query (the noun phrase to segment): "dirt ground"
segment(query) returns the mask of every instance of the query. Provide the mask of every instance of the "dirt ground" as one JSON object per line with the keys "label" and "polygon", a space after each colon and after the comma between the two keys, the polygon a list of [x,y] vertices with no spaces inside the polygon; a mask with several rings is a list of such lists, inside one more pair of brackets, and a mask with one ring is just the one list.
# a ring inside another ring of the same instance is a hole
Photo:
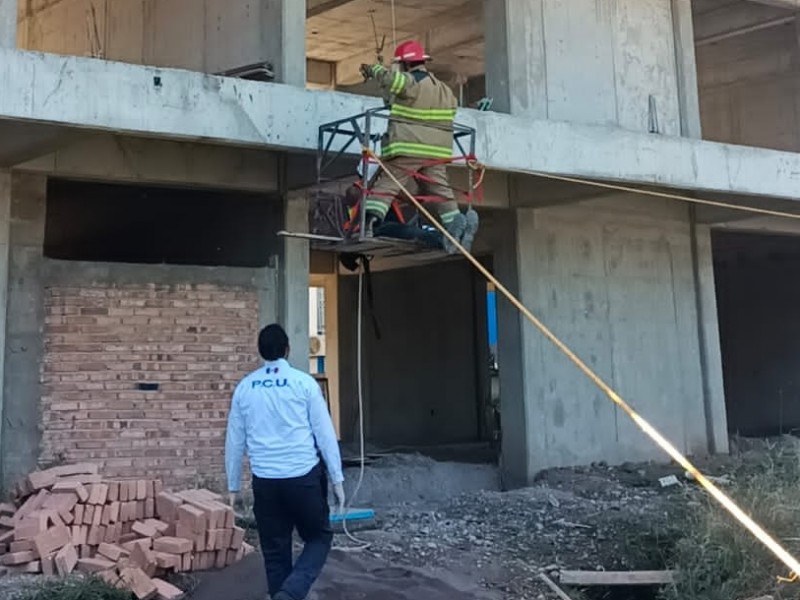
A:
{"label": "dirt ground", "polygon": [[[685,536],[686,514],[708,505],[704,492],[675,465],[631,464],[614,467],[601,464],[580,468],[551,470],[541,473],[531,488],[500,493],[495,470],[488,466],[438,462],[426,457],[405,455],[380,458],[369,466],[364,481],[364,504],[376,509],[377,528],[354,533],[370,546],[359,550],[345,535],[337,534],[328,564],[309,600],[547,600],[557,597],[537,577],[543,571],[557,581],[559,570],[617,570],[662,569],[668,566],[677,540]],[[769,440],[732,440],[731,455],[694,461],[706,475],[715,476],[724,488],[726,478],[735,484],[751,474],[777,469],[784,462],[796,466],[800,456],[800,438],[785,436]],[[228,569],[191,575],[191,579],[180,581],[191,600],[266,600],[266,586],[260,554],[256,553]],[[13,598],[27,578],[0,578],[0,599]],[[580,594],[580,590],[566,589],[572,599],[607,597]],[[256,542],[254,523],[245,523],[249,541]],[[671,474],[676,478],[666,488],[658,480]],[[646,596],[630,595],[637,600],[654,598],[652,591]],[[358,471],[346,473],[351,486]],[[614,600],[628,600],[628,596],[614,595]]]}
{"label": "dirt ground", "polygon": [[[537,578],[539,571],[554,572],[560,569],[660,569],[665,565],[659,542],[676,526],[672,519],[696,492],[677,467],[653,465],[628,465],[610,468],[601,464],[584,468],[555,470],[542,473],[534,487],[506,493],[495,491],[471,491],[451,496],[434,494],[429,498],[375,506],[380,528],[354,534],[371,545],[363,551],[334,551],[323,577],[315,589],[315,599],[436,600],[535,600],[555,597]],[[229,600],[263,599],[266,590],[259,558],[220,573],[205,575],[192,600],[210,600],[224,589]],[[681,485],[663,489],[658,478],[672,474],[679,476]],[[429,459],[420,458],[416,460],[404,459],[416,473]],[[338,534],[334,546],[352,548],[353,542]],[[398,460],[390,461],[392,477],[398,477]],[[723,470],[722,459],[711,467],[710,474]],[[371,478],[377,478],[381,465],[372,466]]]}
{"label": "dirt ground", "polygon": [[[436,463],[424,457],[392,457],[369,466],[367,495],[377,514],[378,528],[354,533],[370,547],[357,551],[345,536],[339,534],[324,573],[309,600],[548,600],[556,597],[536,576],[543,571],[556,578],[560,569],[593,570],[665,569],[676,540],[683,533],[686,511],[704,504],[704,493],[675,465],[633,464],[611,467],[601,464],[580,468],[551,470],[541,474],[532,488],[508,492],[474,489],[479,485],[494,486],[484,464],[475,466],[476,474],[462,473],[471,466]],[[223,571],[198,574],[189,597],[193,600],[265,600],[266,585],[259,553]],[[745,470],[758,470],[784,443],[795,450],[786,459],[797,461],[800,456],[800,439],[786,437],[780,441],[735,442],[730,456],[694,461],[708,475],[725,477]],[[678,483],[664,488],[658,479],[672,474]],[[248,539],[255,541],[254,525],[248,524]],[[574,590],[567,590],[572,598],[586,598]],[[2,583],[0,579],[0,597],[6,598]],[[445,477],[448,468],[457,472]]]}
{"label": "dirt ground", "polygon": [[[434,569],[397,566],[366,553],[350,553],[333,550],[323,575],[315,587],[309,600],[497,600],[503,597],[482,588],[466,573],[441,572]],[[266,584],[260,555],[255,554],[224,572],[204,574],[191,600],[266,600]]]}
{"label": "dirt ground", "polygon": [[[448,463],[434,463],[428,458],[407,456],[374,463],[368,471],[370,505],[375,507],[380,526],[375,530],[356,532],[356,536],[371,545],[363,551],[334,550],[323,577],[315,589],[312,600],[366,599],[385,600],[543,600],[557,597],[537,577],[543,571],[557,580],[558,570],[643,570],[667,568],[676,540],[683,536],[687,512],[706,504],[705,493],[674,464],[629,464],[615,467],[599,464],[581,468],[549,470],[540,475],[532,488],[508,492],[471,489],[478,481],[493,486],[482,464],[479,478],[459,473],[444,474]],[[705,474],[724,478],[744,471],[763,468],[765,457],[775,456],[782,444],[794,449],[788,456],[797,461],[800,439],[786,436],[777,440],[733,440],[731,455],[693,461]],[[224,572],[205,575],[192,600],[211,600],[223,592],[231,600],[264,599],[265,590],[260,558],[254,557],[246,563]],[[337,535],[334,547],[353,547],[353,543],[342,535]],[[664,487],[659,479],[673,474],[678,483]],[[398,480],[405,480],[405,494],[396,488]],[[587,598],[575,590],[567,590],[573,598]],[[379,481],[384,476],[395,482],[388,487]],[[462,464],[451,467],[457,471],[471,468]],[[380,502],[381,491],[389,492]]]}

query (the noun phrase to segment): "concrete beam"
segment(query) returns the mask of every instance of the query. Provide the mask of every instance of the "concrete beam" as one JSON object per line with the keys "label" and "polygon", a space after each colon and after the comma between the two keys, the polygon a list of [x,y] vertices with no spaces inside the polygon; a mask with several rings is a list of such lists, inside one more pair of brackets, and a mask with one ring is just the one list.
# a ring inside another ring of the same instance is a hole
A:
{"label": "concrete beam", "polygon": [[779,8],[790,10],[800,10],[800,0],[747,0],[750,2],[754,2]]}
{"label": "concrete beam", "polygon": [[753,233],[764,233],[800,236],[800,221],[776,217],[765,216],[763,217],[747,218],[719,224],[715,225],[712,229]]}
{"label": "concrete beam", "polygon": [[0,0],[0,48],[17,48],[17,26],[18,0]]}
{"label": "concrete beam", "polygon": [[[69,130],[90,130],[176,141],[201,141],[210,144],[302,152],[316,150],[319,124],[381,105],[377,99],[332,92],[311,91],[291,86],[222,78],[191,72],[27,52],[0,50],[0,120],[57,126]],[[699,194],[714,192],[796,200],[800,195],[800,154],[637,132],[616,127],[519,118],[503,114],[461,109],[456,120],[477,130],[478,158],[491,170],[534,174],[538,172],[692,190]]]}
{"label": "concrete beam", "polygon": [[17,165],[16,170],[46,174],[51,176],[160,185],[174,185],[243,191],[270,192],[278,189],[277,158],[275,153],[251,149],[225,148],[206,145],[144,139],[103,134],[85,134],[81,140],[48,155]]}
{"label": "concrete beam", "polygon": [[355,0],[307,0],[306,5],[306,18],[309,18],[323,14],[332,10],[348,4]]}
{"label": "concrete beam", "polygon": [[[798,48],[795,27],[787,25],[737,38],[724,43],[699,46],[697,52],[699,86],[707,97],[706,109],[712,108],[714,98],[709,94],[709,90],[732,85],[739,85],[743,82],[765,82],[771,79],[784,79],[790,83],[798,64]],[[741,95],[731,96],[731,89],[720,90],[722,103],[722,113],[714,112],[714,119],[725,118],[728,104],[741,99]],[[762,100],[753,105],[755,110],[764,105]],[[768,98],[774,103],[780,98]]]}
{"label": "concrete beam", "polygon": [[770,29],[791,23],[796,21],[796,16],[790,15],[761,22],[731,30],[724,31],[718,34],[698,39],[695,44],[699,47],[719,42],[729,39],[752,33],[766,29]]}
{"label": "concrete beam", "polygon": [[765,27],[777,20],[793,17],[784,10],[752,2],[739,2],[732,4],[727,4],[722,7],[697,15],[694,19],[694,32],[696,43],[703,45],[745,33],[759,27]]}

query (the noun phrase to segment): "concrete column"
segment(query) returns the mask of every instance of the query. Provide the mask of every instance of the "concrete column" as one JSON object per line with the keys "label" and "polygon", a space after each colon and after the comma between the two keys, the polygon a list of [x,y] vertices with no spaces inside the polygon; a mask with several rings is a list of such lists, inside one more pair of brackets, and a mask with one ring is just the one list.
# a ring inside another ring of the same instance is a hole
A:
{"label": "concrete column", "polygon": [[6,330],[3,387],[3,414],[0,453],[3,469],[3,483],[6,488],[20,477],[35,467],[38,458],[40,437],[40,407],[41,389],[40,370],[43,353],[43,328],[44,318],[42,276],[47,181],[45,176],[14,173],[11,179],[11,191],[8,266],[7,291]]}
{"label": "concrete column", "polygon": [[[280,294],[279,303],[279,319],[288,333],[292,350],[289,362],[296,368],[308,371],[309,335],[309,304],[310,260],[309,243],[304,240],[283,237],[278,276]],[[284,221],[286,230],[294,232],[308,233],[308,198],[304,192],[293,192],[286,195],[284,203],[285,216]]]}
{"label": "concrete column", "polygon": [[729,443],[718,314],[717,307],[710,227],[706,225],[698,225],[696,221],[695,209],[693,205],[690,209],[692,233],[691,234],[694,286],[695,284],[697,323],[703,384],[704,410],[710,453],[728,453]]}
{"label": "concrete column", "polygon": [[[206,0],[205,31],[205,71],[210,72],[219,72],[259,62],[272,62],[278,82],[304,87],[306,83],[305,35],[306,15],[305,3],[297,0],[260,0],[256,2],[246,2],[242,0]],[[175,0],[161,0],[166,4],[172,4]],[[183,18],[183,13],[177,13],[177,18]]]}
{"label": "concrete column", "polygon": [[486,84],[487,94],[494,99],[494,110],[539,119],[547,119],[547,102],[544,28],[543,16],[544,6],[542,0],[485,0],[484,12],[486,69]]}
{"label": "concrete column", "polygon": [[261,26],[260,31],[262,52],[274,65],[277,81],[305,88],[307,78],[306,71],[306,3],[295,0],[261,0]]}
{"label": "concrete column", "polygon": [[699,101],[699,94],[695,48],[694,31],[691,0],[671,0],[675,43],[678,91],[681,125],[681,136],[701,139],[702,135]]}
{"label": "concrete column", "polygon": [[[497,306],[498,332],[498,360],[499,364],[502,444],[501,453],[501,476],[504,489],[524,487],[531,481],[531,470],[529,466],[530,446],[529,422],[523,385],[526,361],[522,341],[524,330],[528,325],[514,306],[498,293]],[[498,221],[493,241],[494,253],[494,274],[512,294],[519,296],[519,256],[516,211],[503,211]]]}
{"label": "concrete column", "polygon": [[18,0],[0,0],[0,48],[16,48],[17,44],[17,18]]}
{"label": "concrete column", "polygon": [[[10,170],[0,170],[0,346],[3,350],[0,354],[0,381],[4,381],[4,374],[8,296],[9,272],[9,251],[10,217],[12,178]],[[4,428],[2,424],[6,422],[4,407],[5,396],[3,392],[4,382],[0,386],[0,451],[5,447]],[[4,469],[4,461],[0,460],[0,489],[5,489],[2,483],[2,473]]]}
{"label": "concrete column", "polygon": [[[690,80],[692,76],[691,18],[687,0],[540,0],[485,0],[487,94],[494,98],[496,110],[531,118],[615,126],[627,129],[673,135],[681,135],[681,107],[685,105],[687,118],[686,130],[691,131]],[[680,99],[679,80],[686,91],[684,102]]]}
{"label": "concrete column", "polygon": [[[278,323],[284,327],[290,339],[291,350],[289,360],[293,366],[304,371],[308,371],[309,337],[309,309],[310,255],[308,242],[303,240],[282,237],[278,239],[277,251],[269,260],[269,264],[263,271],[262,279],[259,285],[260,327],[273,323]],[[308,232],[308,201],[305,193],[287,193],[283,205],[282,227],[276,228],[294,232]]]}
{"label": "concrete column", "polygon": [[[623,194],[577,205],[517,210],[515,220],[495,257],[499,278],[518,292],[518,298],[587,364],[682,451],[694,455],[727,451],[725,409],[708,229],[696,227],[684,205],[648,202]],[[601,460],[616,464],[628,461],[669,460],[660,449],[529,322],[523,319],[506,302],[498,302],[503,441],[503,470],[507,487],[529,484],[537,472],[547,468],[579,465]]]}

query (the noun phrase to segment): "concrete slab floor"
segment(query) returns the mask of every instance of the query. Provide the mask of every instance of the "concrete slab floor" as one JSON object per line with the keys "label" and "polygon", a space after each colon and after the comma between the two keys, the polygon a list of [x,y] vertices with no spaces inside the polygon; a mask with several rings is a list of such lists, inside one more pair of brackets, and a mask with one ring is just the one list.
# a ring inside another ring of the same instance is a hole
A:
{"label": "concrete slab floor", "polygon": [[[397,567],[364,553],[347,553],[333,550],[323,574],[308,599],[310,600],[498,600],[501,596],[481,588],[467,574],[443,573],[428,569],[415,569]],[[201,574],[199,583],[190,600],[264,600],[267,596],[266,583],[261,555],[256,553],[226,570]]]}

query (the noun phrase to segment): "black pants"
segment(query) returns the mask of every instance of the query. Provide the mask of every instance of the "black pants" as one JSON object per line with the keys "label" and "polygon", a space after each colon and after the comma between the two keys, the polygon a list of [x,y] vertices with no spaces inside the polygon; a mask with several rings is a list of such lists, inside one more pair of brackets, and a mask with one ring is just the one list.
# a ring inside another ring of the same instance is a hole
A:
{"label": "black pants", "polygon": [[[295,600],[304,600],[321,572],[331,548],[333,536],[329,521],[328,490],[327,477],[321,463],[304,476],[290,479],[263,479],[253,476],[254,509],[265,566],[269,592],[273,597],[281,590]],[[292,560],[292,535],[295,528],[305,544],[304,548],[293,567]]]}

